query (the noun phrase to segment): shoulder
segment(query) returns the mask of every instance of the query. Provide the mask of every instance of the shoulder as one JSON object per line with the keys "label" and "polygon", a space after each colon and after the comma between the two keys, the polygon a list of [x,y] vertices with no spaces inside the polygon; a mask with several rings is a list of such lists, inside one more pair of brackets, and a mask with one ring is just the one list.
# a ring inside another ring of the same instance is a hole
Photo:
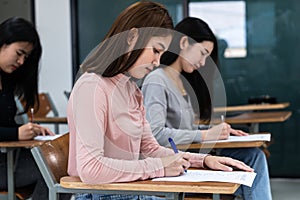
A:
{"label": "shoulder", "polygon": [[157,69],[148,74],[145,79],[143,85],[151,83],[165,83],[167,80],[166,74],[165,74],[163,69],[161,68],[157,68]]}
{"label": "shoulder", "polygon": [[76,82],[73,89],[73,93],[84,93],[91,92],[97,94],[95,93],[100,93],[105,94],[108,89],[109,91],[109,86],[108,88],[109,82],[107,81],[101,76],[97,74],[93,73],[85,73],[81,75],[81,76]]}

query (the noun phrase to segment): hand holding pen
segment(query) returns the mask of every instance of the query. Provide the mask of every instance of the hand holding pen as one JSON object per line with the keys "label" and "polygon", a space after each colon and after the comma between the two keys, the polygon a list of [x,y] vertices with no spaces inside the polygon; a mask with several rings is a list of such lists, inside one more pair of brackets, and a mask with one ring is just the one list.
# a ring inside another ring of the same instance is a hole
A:
{"label": "hand holding pen", "polygon": [[[172,138],[168,138],[169,144],[170,142],[171,147],[176,155],[177,154],[179,153],[179,152],[177,148],[175,143]],[[184,168],[184,172],[187,172],[186,168],[188,168],[184,165],[181,166]],[[186,161],[188,161],[183,158],[182,159]]]}
{"label": "hand holding pen", "polygon": [[[245,131],[240,130],[232,129],[230,125],[226,123],[224,124],[226,124],[228,129],[229,129],[228,132],[228,136],[229,138],[230,134],[237,136],[245,136],[249,134],[244,132]],[[225,121],[224,115],[221,115],[221,123],[223,124]]]}

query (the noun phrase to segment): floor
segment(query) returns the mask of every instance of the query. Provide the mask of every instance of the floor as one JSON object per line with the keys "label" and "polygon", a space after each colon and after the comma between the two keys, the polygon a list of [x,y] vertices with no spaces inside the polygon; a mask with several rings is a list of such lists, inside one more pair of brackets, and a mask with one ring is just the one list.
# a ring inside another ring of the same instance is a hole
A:
{"label": "floor", "polygon": [[300,200],[300,179],[288,179],[272,178],[271,181],[271,187],[273,198],[273,200]]}

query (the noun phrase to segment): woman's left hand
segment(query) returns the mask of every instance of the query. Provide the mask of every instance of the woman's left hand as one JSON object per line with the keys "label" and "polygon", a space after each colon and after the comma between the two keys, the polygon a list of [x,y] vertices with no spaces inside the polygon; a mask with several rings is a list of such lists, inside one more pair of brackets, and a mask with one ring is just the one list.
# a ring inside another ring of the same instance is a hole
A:
{"label": "woman's left hand", "polygon": [[211,169],[216,170],[229,171],[233,171],[233,169],[237,169],[249,172],[253,172],[255,170],[253,169],[244,163],[240,161],[233,159],[229,157],[213,156],[209,155],[204,158],[204,165]]}
{"label": "woman's left hand", "polygon": [[249,134],[241,130],[238,130],[230,128],[230,134],[237,136],[245,136],[249,135]]}

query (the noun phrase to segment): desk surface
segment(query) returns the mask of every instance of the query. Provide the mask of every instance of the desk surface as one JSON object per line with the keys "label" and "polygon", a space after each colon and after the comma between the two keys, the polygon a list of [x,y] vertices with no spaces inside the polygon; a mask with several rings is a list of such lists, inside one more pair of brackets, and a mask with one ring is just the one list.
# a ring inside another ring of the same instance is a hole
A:
{"label": "desk surface", "polygon": [[0,142],[0,151],[7,154],[7,181],[8,193],[7,198],[8,200],[12,200],[16,199],[15,194],[15,188],[14,167],[15,169],[14,160],[14,150],[18,148],[31,148],[40,145],[41,145],[46,141],[29,140],[27,141],[12,141]]}
{"label": "desk surface", "polygon": [[290,111],[280,111],[276,112],[247,112],[233,117],[229,117],[225,119],[226,122],[230,124],[234,124],[253,123],[262,123],[279,122],[283,122],[285,121],[291,116],[292,112]]}
{"label": "desk surface", "polygon": [[217,112],[236,112],[243,111],[260,110],[267,110],[278,109],[282,109],[286,108],[291,104],[288,102],[282,102],[284,103],[268,104],[255,104],[239,105],[235,106],[219,107],[214,108],[214,111]]}
{"label": "desk surface", "polygon": [[53,124],[58,123],[56,124],[61,123],[62,123],[66,124],[67,122],[67,118],[65,117],[35,117],[33,121],[37,123],[55,123]]}
{"label": "desk surface", "polygon": [[248,141],[246,142],[232,142],[214,143],[208,143],[204,144],[202,143],[196,143],[180,145],[177,145],[177,148],[181,150],[194,149],[203,149],[222,148],[239,148],[256,147],[260,147],[264,145],[265,141]]}
{"label": "desk surface", "polygon": [[30,140],[26,141],[6,141],[0,142],[0,148],[19,148],[21,147],[30,148],[41,145],[45,142],[47,141]]}
{"label": "desk surface", "polygon": [[[260,123],[279,122],[283,122],[287,120],[292,114],[292,112],[290,111],[272,111],[266,112],[268,111],[264,111],[260,112],[247,112],[231,117],[226,117],[224,121],[230,124],[245,124],[250,123],[248,124],[255,123]],[[215,124],[221,123],[221,119],[214,119],[212,123]],[[197,120],[196,119],[195,124],[205,124],[205,122]]]}
{"label": "desk surface", "polygon": [[137,191],[145,191],[168,192],[174,192],[179,193],[177,192],[190,193],[208,193],[229,194],[233,194],[237,189],[241,185],[236,183],[218,182],[180,182],[158,181],[153,181],[149,180],[141,181],[137,181],[126,183],[97,184],[96,185],[92,184],[88,184],[82,183],[78,177],[73,177],[67,176],[69,177],[61,177],[60,182],[61,186],[67,188],[83,189],[108,190]]}

